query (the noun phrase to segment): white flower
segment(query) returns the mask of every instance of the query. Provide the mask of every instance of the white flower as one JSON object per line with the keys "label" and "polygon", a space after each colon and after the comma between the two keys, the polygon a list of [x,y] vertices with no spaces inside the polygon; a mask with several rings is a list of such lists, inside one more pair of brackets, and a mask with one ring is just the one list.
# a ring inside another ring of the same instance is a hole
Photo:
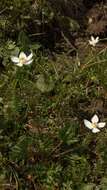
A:
{"label": "white flower", "polygon": [[12,63],[13,61],[17,66],[22,67],[24,65],[28,65],[32,63],[33,59],[32,60],[33,55],[31,52],[29,56],[27,56],[24,52],[20,52],[19,57],[13,56],[11,56]]}
{"label": "white flower", "polygon": [[95,39],[92,35],[91,37],[91,41],[90,39],[89,42],[90,45],[95,47],[96,45],[99,41],[99,37],[97,36]]}
{"label": "white flower", "polygon": [[100,128],[102,128],[107,124],[104,122],[99,122],[99,119],[97,115],[96,114],[91,118],[91,122],[85,119],[84,120],[84,125],[91,130],[92,130],[93,133],[97,133],[100,132]]}

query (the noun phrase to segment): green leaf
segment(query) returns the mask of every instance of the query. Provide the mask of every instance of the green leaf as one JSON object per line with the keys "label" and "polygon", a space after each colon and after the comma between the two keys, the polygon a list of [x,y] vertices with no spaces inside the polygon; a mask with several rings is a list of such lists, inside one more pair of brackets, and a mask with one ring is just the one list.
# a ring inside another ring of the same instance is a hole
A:
{"label": "green leaf", "polygon": [[107,190],[107,177],[103,177],[101,181],[101,186],[100,184],[101,190]]}
{"label": "green leaf", "polygon": [[30,41],[28,37],[24,31],[22,31],[19,33],[18,40],[19,47],[20,45],[23,51],[27,51],[29,48]]}
{"label": "green leaf", "polygon": [[14,42],[10,40],[7,41],[7,46],[8,50],[12,50],[16,47],[15,42]]}
{"label": "green leaf", "polygon": [[93,190],[94,187],[95,189],[95,184],[91,183],[89,184],[84,184],[81,188],[81,190]]}
{"label": "green leaf", "polygon": [[38,80],[37,78],[36,86],[40,91],[44,93],[45,92],[49,92],[53,90],[54,86],[54,82],[51,77],[43,76],[45,75],[41,74],[37,76]]}
{"label": "green leaf", "polygon": [[27,155],[28,146],[32,143],[32,139],[31,138],[24,135],[22,137],[21,135],[17,142],[15,146],[13,148],[12,146],[12,151],[10,153],[10,158],[13,160],[19,161],[23,159],[25,159],[25,158]]}
{"label": "green leaf", "polygon": [[76,31],[78,31],[78,30],[80,27],[77,21],[68,17],[62,16],[59,18],[61,27],[62,28],[65,30]]}
{"label": "green leaf", "polygon": [[61,140],[65,141],[63,142],[69,145],[77,142],[78,142],[77,134],[78,130],[78,125],[73,123],[71,125],[67,125],[60,130],[59,136],[61,139]]}
{"label": "green leaf", "polygon": [[38,43],[34,43],[36,44],[31,44],[30,47],[33,51],[37,50],[36,51],[40,49],[41,47],[42,46]]}

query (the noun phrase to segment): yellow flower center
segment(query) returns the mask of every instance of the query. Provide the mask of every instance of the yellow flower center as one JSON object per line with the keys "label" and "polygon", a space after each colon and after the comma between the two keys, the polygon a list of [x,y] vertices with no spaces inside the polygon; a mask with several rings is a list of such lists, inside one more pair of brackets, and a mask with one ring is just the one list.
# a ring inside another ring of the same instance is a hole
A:
{"label": "yellow flower center", "polygon": [[26,63],[26,59],[24,58],[20,58],[19,60],[21,64],[25,64]]}
{"label": "yellow flower center", "polygon": [[95,128],[97,128],[97,124],[96,123],[92,123],[92,127]]}

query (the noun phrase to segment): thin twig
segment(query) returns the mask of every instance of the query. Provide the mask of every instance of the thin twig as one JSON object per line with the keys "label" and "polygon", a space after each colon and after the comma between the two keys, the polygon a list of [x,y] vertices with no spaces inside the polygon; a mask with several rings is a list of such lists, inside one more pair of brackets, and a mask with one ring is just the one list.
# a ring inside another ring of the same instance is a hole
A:
{"label": "thin twig", "polygon": [[101,61],[95,62],[89,65],[87,64],[83,66],[81,70],[83,70],[87,68],[96,64],[107,62],[107,60],[105,60]]}
{"label": "thin twig", "polygon": [[60,153],[54,156],[57,157],[62,156],[73,151],[72,150],[71,148],[70,150],[68,150],[64,152]]}
{"label": "thin twig", "polygon": [[44,33],[39,33],[29,34],[30,37],[35,36],[37,36],[46,35],[45,31]]}
{"label": "thin twig", "polygon": [[67,44],[76,50],[77,50],[75,46],[72,44],[64,34],[62,30],[61,33],[61,34],[63,38],[67,43]]}
{"label": "thin twig", "polygon": [[7,10],[7,8],[4,8],[4,9],[0,11],[0,15],[1,14]]}
{"label": "thin twig", "polygon": [[[52,151],[50,154],[51,155],[61,146],[63,142],[61,141]],[[55,157],[56,157],[56,156],[55,155]]]}
{"label": "thin twig", "polygon": [[55,65],[52,61],[51,63],[54,69],[55,73],[57,77],[58,79],[59,77],[59,76]]}

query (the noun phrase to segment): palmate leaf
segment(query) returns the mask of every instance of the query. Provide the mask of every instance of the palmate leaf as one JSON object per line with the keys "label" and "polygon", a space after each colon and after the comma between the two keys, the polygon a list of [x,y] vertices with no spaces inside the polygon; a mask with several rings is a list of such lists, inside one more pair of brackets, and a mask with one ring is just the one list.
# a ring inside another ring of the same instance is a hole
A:
{"label": "palmate leaf", "polygon": [[43,76],[45,75],[41,74],[37,76],[38,78],[36,83],[36,87],[42,92],[44,93],[45,92],[49,92],[53,90],[54,86],[54,82],[51,77]]}

